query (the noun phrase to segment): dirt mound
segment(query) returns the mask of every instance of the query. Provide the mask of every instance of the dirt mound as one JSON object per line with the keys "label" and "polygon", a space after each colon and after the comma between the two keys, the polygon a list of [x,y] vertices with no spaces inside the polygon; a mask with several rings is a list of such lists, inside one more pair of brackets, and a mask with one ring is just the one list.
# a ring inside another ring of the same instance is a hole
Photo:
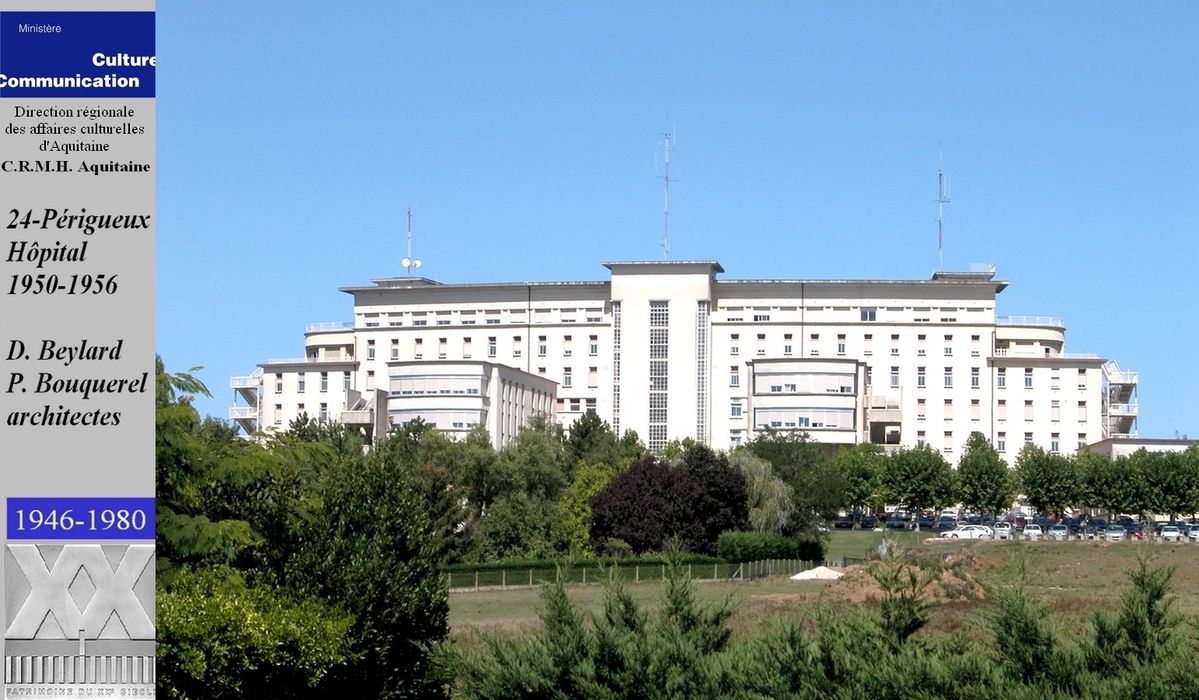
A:
{"label": "dirt mound", "polygon": [[[917,580],[922,583],[922,591],[927,600],[937,603],[967,600],[972,601],[985,599],[985,592],[976,580],[976,574],[986,566],[984,559],[969,549],[958,552],[948,553],[934,560],[915,561],[904,566],[916,574]],[[847,567],[841,579],[831,582],[824,590],[821,597],[824,602],[851,604],[875,603],[883,598],[884,592],[878,581],[871,575],[868,567],[860,565]],[[888,566],[880,562],[877,566]],[[902,575],[907,581],[907,573]]]}

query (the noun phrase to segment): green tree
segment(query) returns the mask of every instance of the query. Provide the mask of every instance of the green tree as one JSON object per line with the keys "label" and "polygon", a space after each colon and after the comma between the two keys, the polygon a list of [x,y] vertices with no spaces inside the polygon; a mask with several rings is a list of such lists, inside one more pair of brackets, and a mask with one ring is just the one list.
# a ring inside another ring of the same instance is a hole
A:
{"label": "green tree", "polygon": [[564,553],[567,549],[563,531],[563,516],[556,502],[537,499],[518,491],[500,496],[483,518],[481,524],[481,545],[483,558],[488,561],[496,561],[516,559],[549,559]]}
{"label": "green tree", "polygon": [[880,492],[880,476],[885,463],[885,457],[882,446],[870,443],[860,443],[851,447],[838,451],[834,457],[832,467],[834,471],[840,475],[844,483],[844,505],[849,508],[865,511],[870,508],[883,505],[883,499]]}
{"label": "green tree", "polygon": [[733,451],[728,457],[730,465],[740,471],[745,477],[749,525],[756,532],[783,534],[794,518],[796,508],[791,487],[774,475],[772,467],[769,462],[756,456],[748,448],[742,447]]}
{"label": "green tree", "polygon": [[1074,458],[1078,482],[1078,503],[1115,515],[1121,513],[1147,513],[1151,507],[1144,468],[1141,462],[1122,457],[1114,460],[1105,455],[1084,450]]}
{"label": "green tree", "polygon": [[1199,450],[1193,446],[1186,452],[1148,452],[1143,448],[1134,453],[1128,461],[1138,469],[1143,476],[1148,499],[1152,504],[1152,511],[1169,515],[1172,519],[1179,514],[1193,514],[1199,509]]}
{"label": "green tree", "polygon": [[962,504],[969,509],[988,514],[1000,514],[1011,506],[1015,497],[1015,481],[1011,472],[999,455],[982,433],[973,431],[968,438],[966,448],[959,461],[957,473],[958,496]]}
{"label": "green tree", "polygon": [[330,676],[331,685],[341,697],[384,698],[418,697],[436,694],[440,686],[430,675],[427,645],[446,637],[448,607],[445,583],[439,573],[437,533],[425,503],[415,485],[414,464],[403,459],[404,451],[387,445],[391,440],[406,441],[406,436],[392,436],[368,455],[340,461],[328,471],[320,489],[321,509],[303,550],[294,558],[289,578],[307,594],[320,596],[355,616],[350,633],[354,660],[337,668]]}
{"label": "green tree", "polygon": [[575,471],[575,478],[571,485],[563,494],[559,501],[559,508],[562,514],[562,534],[567,551],[577,555],[589,555],[594,553],[591,544],[590,524],[592,517],[591,499],[606,488],[624,469],[611,464],[580,462]]}
{"label": "green tree", "polygon": [[1048,453],[1037,445],[1031,443],[1026,445],[1017,456],[1016,469],[1020,484],[1030,504],[1041,514],[1060,514],[1067,508],[1080,503],[1080,489],[1075,462],[1060,455]]}
{"label": "green tree", "polygon": [[954,494],[954,481],[951,468],[939,452],[926,445],[921,445],[912,449],[902,449],[888,456],[882,471],[881,484],[890,501],[905,506],[915,514],[929,507],[938,507],[951,502]]}
{"label": "green tree", "polygon": [[566,443],[572,463],[586,462],[617,465],[621,460],[621,449],[616,436],[607,422],[602,420],[594,410],[589,410],[571,425]]}

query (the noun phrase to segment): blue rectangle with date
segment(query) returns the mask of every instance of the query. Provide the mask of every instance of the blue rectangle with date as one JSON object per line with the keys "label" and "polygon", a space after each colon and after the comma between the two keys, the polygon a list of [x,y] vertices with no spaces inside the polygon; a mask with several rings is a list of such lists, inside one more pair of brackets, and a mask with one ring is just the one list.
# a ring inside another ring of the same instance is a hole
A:
{"label": "blue rectangle with date", "polygon": [[7,498],[7,540],[153,540],[155,536],[155,498]]}

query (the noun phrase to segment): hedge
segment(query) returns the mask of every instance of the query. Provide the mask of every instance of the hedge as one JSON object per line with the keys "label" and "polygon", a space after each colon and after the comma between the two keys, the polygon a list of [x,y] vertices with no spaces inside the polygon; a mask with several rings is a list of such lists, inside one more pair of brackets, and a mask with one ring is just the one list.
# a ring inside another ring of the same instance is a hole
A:
{"label": "hedge", "polygon": [[811,562],[819,562],[824,560],[825,550],[823,543],[815,540],[803,540],[787,537],[773,533],[726,531],[718,538],[718,552],[720,557],[731,562],[742,562],[775,559],[793,559]]}

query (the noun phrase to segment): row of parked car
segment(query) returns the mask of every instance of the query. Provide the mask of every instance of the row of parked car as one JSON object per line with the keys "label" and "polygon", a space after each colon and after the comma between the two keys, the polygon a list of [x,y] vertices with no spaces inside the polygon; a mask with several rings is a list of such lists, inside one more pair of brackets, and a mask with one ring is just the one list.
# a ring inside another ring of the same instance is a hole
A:
{"label": "row of parked car", "polygon": [[1199,543],[1199,522],[1156,522],[1149,528],[1124,515],[1113,523],[1100,519],[1067,518],[1058,522],[1044,518],[1029,519],[1012,513],[1002,519],[984,518],[975,514],[966,514],[961,521],[951,512],[944,512],[936,520],[926,515],[907,517],[902,513],[893,513],[884,519],[868,514],[858,514],[840,517],[834,524],[834,528],[847,529],[857,525],[864,529],[917,530],[939,533],[945,539],[972,539],[1081,540],[1108,541],[1141,540],[1147,539],[1168,542],[1189,541]]}

